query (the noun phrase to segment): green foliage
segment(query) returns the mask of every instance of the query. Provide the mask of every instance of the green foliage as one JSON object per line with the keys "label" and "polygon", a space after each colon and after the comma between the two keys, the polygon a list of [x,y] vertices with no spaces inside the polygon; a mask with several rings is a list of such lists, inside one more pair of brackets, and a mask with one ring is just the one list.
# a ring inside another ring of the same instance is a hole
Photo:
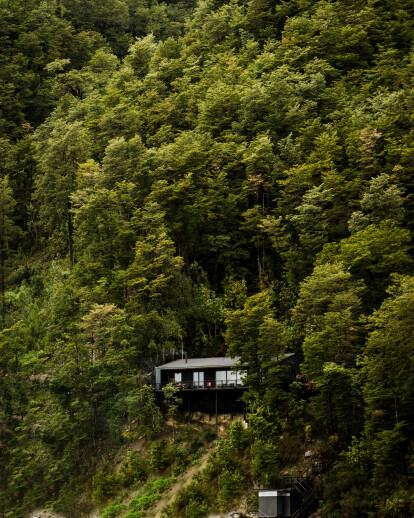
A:
{"label": "green foliage", "polygon": [[209,508],[208,504],[205,502],[200,502],[192,500],[188,504],[185,509],[185,518],[196,518],[200,517],[202,518],[208,516]]}
{"label": "green foliage", "polygon": [[151,467],[157,471],[162,471],[170,464],[171,460],[171,453],[168,442],[165,440],[161,440],[152,444],[150,448],[150,463]]}
{"label": "green foliage", "polygon": [[272,292],[265,291],[248,298],[242,309],[237,309],[231,312],[226,321],[227,325],[226,338],[230,354],[239,355],[241,364],[246,371],[246,382],[258,391],[262,385],[262,371],[271,368],[272,358],[282,356],[285,344],[284,327],[273,317],[272,302]]}
{"label": "green foliage", "polygon": [[175,439],[175,415],[177,411],[178,407],[182,401],[181,399],[177,397],[177,392],[180,390],[171,383],[162,388],[163,395],[165,399],[165,403],[167,410],[167,415],[172,418],[172,422],[173,442]]}
{"label": "green foliage", "polygon": [[143,385],[143,387],[134,392],[130,392],[125,401],[127,405],[130,419],[138,419],[138,423],[141,431],[147,437],[154,439],[160,433],[162,424],[162,419],[159,407],[156,404],[153,389],[147,385]]}
{"label": "green foliage", "polygon": [[161,498],[161,494],[171,486],[176,480],[174,477],[167,477],[163,478],[158,478],[147,483],[138,496],[132,499],[128,507],[128,512],[123,516],[128,516],[131,518],[142,517],[146,515],[144,511],[145,511],[152,506]]}
{"label": "green foliage", "polygon": [[[129,510],[124,516],[127,518],[144,518],[146,513],[144,512],[146,511],[133,510]],[[155,499],[154,500],[155,502]]]}
{"label": "green foliage", "polygon": [[277,486],[281,478],[279,468],[279,453],[276,445],[266,442],[263,440],[258,440],[253,443],[251,452],[252,456],[252,474],[256,479],[260,480],[260,487],[267,488],[272,488]]}
{"label": "green foliage", "polygon": [[295,319],[302,329],[304,337],[303,347],[305,358],[306,372],[311,378],[316,380],[321,373],[324,363],[330,361],[347,366],[353,366],[360,347],[360,340],[358,334],[358,317],[362,306],[360,297],[364,290],[362,283],[353,279],[351,273],[345,270],[342,264],[329,264],[321,266],[316,266],[311,276],[303,281],[295,309]]}
{"label": "green foliage", "polygon": [[116,476],[112,471],[110,466],[103,466],[102,468],[98,469],[93,479],[93,499],[97,502],[101,502],[102,500],[114,495],[116,491],[118,485],[118,481]]}
{"label": "green foliage", "polygon": [[121,483],[126,487],[133,486],[139,483],[145,482],[149,475],[149,464],[147,459],[135,451],[129,451],[125,457],[120,468],[119,473],[119,478]]}
{"label": "green foliage", "polygon": [[213,427],[207,426],[206,425],[203,429],[203,436],[205,441],[210,443],[211,442],[215,439],[217,435]]}
{"label": "green foliage", "polygon": [[317,391],[312,403],[315,417],[328,434],[338,433],[343,437],[348,439],[358,430],[362,412],[362,400],[356,366],[358,356],[361,352],[361,323],[358,318],[362,307],[360,295],[364,292],[361,282],[354,280],[350,272],[345,270],[342,264],[328,264],[315,267],[311,276],[303,281],[295,311],[295,317],[303,332],[304,369],[305,373],[314,384]]}
{"label": "green foliage", "polygon": [[[92,502],[109,499],[120,488],[144,482],[150,470],[178,472],[202,450],[201,438],[151,443],[149,459],[129,452],[116,477],[111,468],[116,449],[137,437],[154,442],[164,427],[149,378],[154,366],[165,362],[171,351],[183,348],[190,356],[238,355],[246,386],[249,432],[234,423],[228,441],[221,441],[202,482],[196,481],[180,493],[174,516],[204,516],[217,504],[204,484],[215,486],[222,508],[250,485],[249,473],[269,486],[277,483],[288,445],[295,441],[326,441],[344,452],[326,485],[324,516],[412,516],[413,375],[412,370],[412,236],[414,228],[413,28],[413,2],[289,1],[275,3],[268,0],[224,1],[61,0],[44,2],[11,0],[0,2],[0,446],[0,516],[24,516],[37,506],[54,505],[65,515],[90,515]],[[289,350],[303,359],[302,374],[288,392],[280,359]],[[175,436],[179,399],[174,387],[167,387],[165,408]],[[141,517],[159,492],[149,490],[128,514]],[[202,437],[210,442],[215,434],[206,428]],[[250,441],[252,462],[246,460]]]}
{"label": "green foliage", "polygon": [[199,516],[204,517],[208,516],[209,506],[209,497],[207,489],[200,482],[191,482],[188,486],[179,490],[171,506],[171,511],[173,516],[178,516],[182,513],[185,518],[195,518],[197,512]]}
{"label": "green foliage", "polygon": [[153,493],[161,493],[163,492],[171,486],[176,480],[174,477],[165,477],[163,478],[159,478],[154,480],[150,482],[145,486],[145,490],[148,492]]}
{"label": "green foliage", "polygon": [[186,488],[179,492],[169,509],[173,516],[193,516],[197,510],[204,516],[213,508],[225,509],[246,490],[249,483],[247,472],[248,468],[247,454],[248,448],[248,437],[245,429],[240,421],[234,421],[230,427],[227,439],[220,439],[216,448],[210,457],[206,467],[200,475]]}
{"label": "green foliage", "polygon": [[134,498],[131,502],[129,508],[130,510],[128,514],[131,514],[131,511],[139,511],[148,509],[151,506],[159,499],[159,495],[155,493],[146,493],[139,497]]}
{"label": "green foliage", "polygon": [[130,47],[128,56],[125,61],[126,64],[130,66],[138,76],[145,76],[148,71],[149,63],[157,48],[157,44],[155,43],[155,39],[153,35],[149,34],[143,38],[138,40]]}
{"label": "green foliage", "polygon": [[222,505],[226,504],[229,499],[229,496],[234,496],[241,493],[244,488],[246,483],[244,474],[240,472],[235,472],[223,471],[218,478],[218,485],[219,489],[218,498],[218,503]]}
{"label": "green foliage", "polygon": [[395,276],[393,286],[389,289],[390,297],[384,301],[380,308],[373,316],[373,328],[369,336],[365,352],[365,370],[368,378],[364,393],[372,417],[366,422],[375,426],[375,414],[383,425],[387,423],[386,428],[408,419],[413,404],[410,396],[411,386],[413,382],[413,375],[411,363],[410,340],[413,322],[411,310],[413,302],[414,285],[412,277]]}
{"label": "green foliage", "polygon": [[361,200],[361,207],[362,211],[354,212],[351,217],[348,225],[351,232],[358,231],[372,223],[378,225],[383,219],[388,220],[393,220],[400,224],[404,217],[404,200],[402,196],[403,192],[397,184],[390,185],[392,180],[387,174],[384,173],[371,180],[369,188],[363,196]]}
{"label": "green foliage", "polygon": [[409,491],[405,490],[398,490],[388,497],[383,508],[381,512],[381,516],[385,518],[396,518],[402,515],[409,515],[413,513],[414,507],[413,496]]}
{"label": "green foliage", "polygon": [[361,275],[365,275],[374,274],[380,276],[394,272],[401,272],[410,264],[411,260],[407,253],[407,248],[409,241],[408,231],[398,228],[393,221],[382,221],[378,227],[371,225],[355,234],[347,239],[341,242],[337,251],[333,246],[327,246],[325,250],[319,255],[318,262],[321,264],[329,262],[341,261],[354,272]]}
{"label": "green foliage", "polygon": [[101,515],[102,518],[115,518],[120,515],[121,512],[126,508],[125,504],[119,503],[117,504],[112,504],[106,507],[102,510]]}
{"label": "green foliage", "polygon": [[15,203],[9,183],[8,177],[0,178],[0,262],[0,281],[1,303],[1,328],[4,329],[6,322],[6,286],[7,268],[10,261],[9,243],[18,233],[19,228],[15,226],[12,219],[12,215]]}
{"label": "green foliage", "polygon": [[247,439],[247,433],[241,421],[234,421],[231,425],[229,431],[229,440],[231,448],[236,451],[242,451],[246,445]]}

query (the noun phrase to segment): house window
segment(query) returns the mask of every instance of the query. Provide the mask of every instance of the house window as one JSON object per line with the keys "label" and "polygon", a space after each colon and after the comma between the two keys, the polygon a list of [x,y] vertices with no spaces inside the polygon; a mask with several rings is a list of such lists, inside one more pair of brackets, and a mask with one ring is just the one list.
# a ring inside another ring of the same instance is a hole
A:
{"label": "house window", "polygon": [[194,371],[193,374],[193,384],[195,388],[203,388],[204,386],[204,371]]}
{"label": "house window", "polygon": [[216,371],[216,386],[221,387],[225,386],[230,387],[234,387],[243,385],[241,378],[241,373],[238,371],[233,371],[229,370],[225,371]]}
{"label": "house window", "polygon": [[227,382],[227,378],[226,376],[227,372],[225,371],[216,371],[216,386],[225,386]]}
{"label": "house window", "polygon": [[229,386],[236,386],[237,384],[237,372],[229,371],[227,371],[227,382]]}
{"label": "house window", "polygon": [[174,375],[174,380],[175,384],[181,384],[182,382],[182,373],[180,372],[175,372]]}

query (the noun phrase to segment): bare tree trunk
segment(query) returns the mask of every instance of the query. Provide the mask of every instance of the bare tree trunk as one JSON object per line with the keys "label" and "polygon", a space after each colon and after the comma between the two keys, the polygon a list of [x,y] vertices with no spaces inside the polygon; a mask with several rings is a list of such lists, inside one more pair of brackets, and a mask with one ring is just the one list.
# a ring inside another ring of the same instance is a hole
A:
{"label": "bare tree trunk", "polygon": [[71,204],[69,198],[68,200],[67,205],[68,213],[67,211],[68,217],[67,216],[68,236],[68,242],[69,256],[70,266],[72,269],[73,263],[73,225],[72,221]]}
{"label": "bare tree trunk", "polygon": [[394,404],[395,416],[396,424],[399,424],[399,418],[398,407],[396,395],[394,393]]}
{"label": "bare tree trunk", "polygon": [[260,256],[260,248],[258,248],[258,252],[257,257],[258,269],[259,283],[261,290],[263,287],[263,281],[262,266]]}

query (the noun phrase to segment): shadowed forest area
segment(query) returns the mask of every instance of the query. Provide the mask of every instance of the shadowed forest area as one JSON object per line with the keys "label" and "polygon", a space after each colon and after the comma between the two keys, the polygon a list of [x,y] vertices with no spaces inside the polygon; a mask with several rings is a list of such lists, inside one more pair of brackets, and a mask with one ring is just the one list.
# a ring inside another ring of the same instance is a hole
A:
{"label": "shadowed forest area", "polygon": [[[79,518],[109,503],[112,508],[102,517],[145,517],[145,502],[127,509],[121,500],[110,503],[122,491],[146,485],[144,495],[158,495],[173,484],[176,476],[213,441],[214,431],[181,427],[173,441],[165,433],[165,421],[175,417],[178,395],[171,391],[163,418],[152,391],[153,369],[184,348],[189,357],[239,356],[245,374],[248,429],[232,424],[227,439],[220,440],[205,474],[182,491],[162,516],[200,518],[230,505],[255,486],[274,487],[297,449],[309,447],[336,462],[324,479],[322,518],[395,518],[414,516],[414,249],[414,0],[181,0],[0,0],[0,518],[22,518],[37,507],[52,507],[69,518]],[[272,359],[290,351],[299,355],[302,375],[286,391],[282,372]],[[140,440],[147,444],[142,454],[128,447]]]}

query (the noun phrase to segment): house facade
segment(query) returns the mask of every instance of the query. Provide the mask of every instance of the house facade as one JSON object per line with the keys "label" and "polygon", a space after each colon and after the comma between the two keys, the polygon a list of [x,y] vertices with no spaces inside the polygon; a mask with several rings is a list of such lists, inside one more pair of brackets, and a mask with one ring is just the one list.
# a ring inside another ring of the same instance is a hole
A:
{"label": "house facade", "polygon": [[[244,383],[245,372],[240,368],[239,357],[215,357],[211,358],[183,358],[155,367],[155,388],[160,405],[162,408],[164,398],[162,389],[170,383],[180,391],[181,409],[187,410],[190,419],[193,412],[198,411],[209,414],[211,419],[215,414],[216,426],[217,424],[218,414],[229,414],[233,416],[242,413],[245,417],[245,404],[242,397],[247,387]],[[294,380],[299,371],[299,363],[295,354],[289,353],[279,360],[275,361],[285,365],[284,382],[286,386]]]}
{"label": "house facade", "polygon": [[[194,358],[190,359],[184,358],[170,362],[155,368],[155,386],[156,390],[162,390],[163,387],[170,383],[177,387],[180,391],[195,390],[204,390],[245,389],[244,380],[244,371],[238,370],[240,358],[236,357],[232,358],[228,357],[214,357],[212,358]],[[274,359],[286,368],[283,375],[285,384],[293,382],[299,372],[299,362],[297,356],[293,353],[287,353],[280,359]]]}
{"label": "house facade", "polygon": [[235,369],[239,361],[239,358],[218,357],[216,358],[205,358],[181,359],[173,361],[155,368],[155,386],[156,390],[160,390],[169,383],[184,391],[191,390],[209,390],[244,389],[243,376],[241,372]]}

